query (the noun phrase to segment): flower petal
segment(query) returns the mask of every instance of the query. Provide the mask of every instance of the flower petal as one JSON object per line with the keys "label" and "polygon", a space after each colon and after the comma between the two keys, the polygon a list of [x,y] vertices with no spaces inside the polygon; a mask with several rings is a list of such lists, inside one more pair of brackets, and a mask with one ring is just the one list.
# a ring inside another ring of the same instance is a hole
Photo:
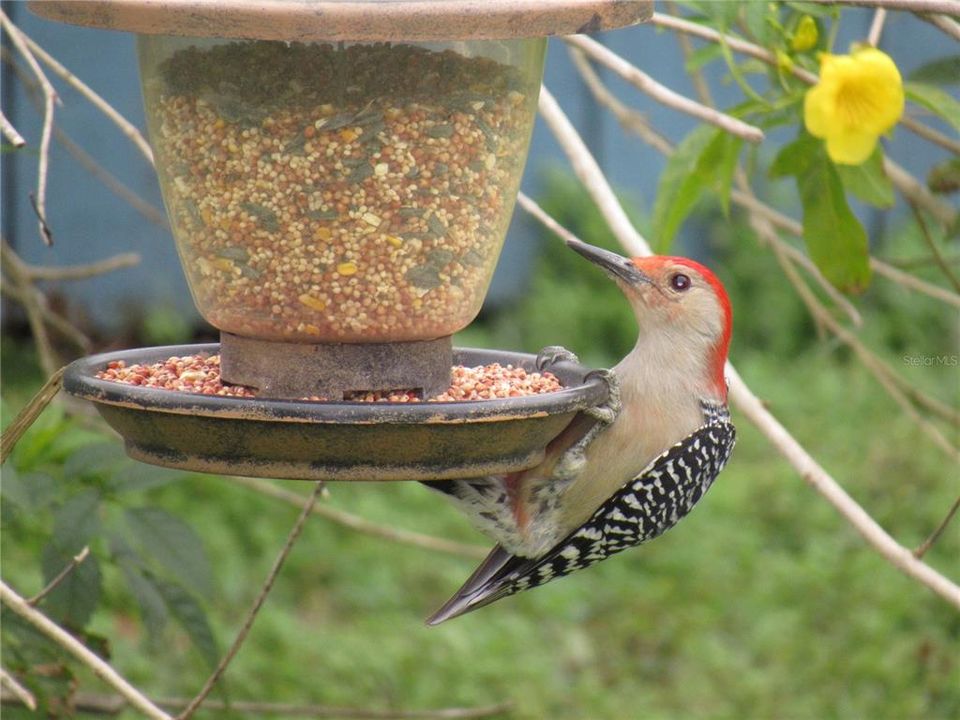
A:
{"label": "flower petal", "polygon": [[822,84],[820,84],[807,91],[804,100],[804,122],[807,130],[816,137],[823,138],[827,136],[831,128],[836,125],[833,99],[830,95],[829,89]]}
{"label": "flower petal", "polygon": [[827,137],[826,149],[829,157],[835,164],[852,165],[859,165],[866,161],[872,153],[879,137],[875,134],[856,129],[854,130],[833,131]]}

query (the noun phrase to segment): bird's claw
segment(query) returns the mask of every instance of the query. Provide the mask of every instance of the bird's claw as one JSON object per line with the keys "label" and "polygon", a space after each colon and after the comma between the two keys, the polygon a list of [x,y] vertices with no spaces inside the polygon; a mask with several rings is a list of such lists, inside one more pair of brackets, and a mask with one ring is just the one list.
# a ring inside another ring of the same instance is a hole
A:
{"label": "bird's claw", "polygon": [[589,372],[585,378],[585,382],[598,377],[606,386],[608,391],[606,400],[600,404],[584,411],[588,415],[594,418],[604,426],[611,424],[618,416],[622,408],[619,378],[612,369],[599,369]]}
{"label": "bird's claw", "polygon": [[571,362],[575,363],[579,361],[576,355],[562,346],[549,346],[542,349],[538,354],[535,363],[536,371],[542,371],[550,368],[560,362]]}

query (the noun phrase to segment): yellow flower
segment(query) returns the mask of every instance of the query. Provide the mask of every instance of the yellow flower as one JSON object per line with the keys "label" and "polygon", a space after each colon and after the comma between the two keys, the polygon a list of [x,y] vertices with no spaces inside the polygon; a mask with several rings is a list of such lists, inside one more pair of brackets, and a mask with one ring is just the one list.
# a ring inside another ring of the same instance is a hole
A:
{"label": "yellow flower", "polygon": [[901,77],[892,59],[884,53],[874,48],[868,47],[856,50],[850,55],[837,55],[823,54],[820,59],[821,69],[819,83],[808,91],[805,98],[804,119],[807,130],[814,136],[827,139],[827,154],[836,164],[859,165],[870,157],[880,136],[895,125],[902,115],[904,107],[904,95]]}
{"label": "yellow flower", "polygon": [[791,49],[796,52],[805,52],[815,47],[818,40],[818,30],[816,22],[811,16],[805,15],[801,19],[795,32],[791,40]]}

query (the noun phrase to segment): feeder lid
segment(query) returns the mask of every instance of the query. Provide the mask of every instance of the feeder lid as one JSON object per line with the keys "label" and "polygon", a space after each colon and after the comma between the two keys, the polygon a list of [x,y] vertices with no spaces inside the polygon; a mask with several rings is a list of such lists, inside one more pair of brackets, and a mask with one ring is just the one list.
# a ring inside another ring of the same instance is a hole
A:
{"label": "feeder lid", "polygon": [[518,38],[593,32],[636,24],[651,18],[654,0],[213,0],[35,0],[29,4],[33,12],[48,19],[97,28],[152,34],[296,41],[423,41]]}

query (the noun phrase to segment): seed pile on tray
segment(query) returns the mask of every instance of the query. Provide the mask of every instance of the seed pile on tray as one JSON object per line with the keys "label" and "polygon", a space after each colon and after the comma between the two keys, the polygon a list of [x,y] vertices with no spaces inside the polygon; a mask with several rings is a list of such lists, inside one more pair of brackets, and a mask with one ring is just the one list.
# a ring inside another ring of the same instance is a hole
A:
{"label": "seed pile on tray", "polygon": [[515,68],[484,58],[389,44],[334,46],[255,41],[180,50],[159,65],[159,76],[145,85],[148,99],[157,101],[152,122],[165,198],[178,232],[183,263],[201,313],[220,330],[265,339],[338,342],[430,339],[459,330],[475,317],[497,258],[516,193],[537,91]]}
{"label": "seed pile on tray", "polygon": [[[125,361],[111,361],[106,369],[97,373],[98,378],[127,384],[192,393],[250,398],[258,397],[255,389],[243,386],[225,385],[220,379],[220,355],[192,355],[183,357],[174,356],[158,363],[126,365]],[[494,363],[475,367],[456,366],[452,368],[451,386],[446,392],[428,400],[434,402],[472,401],[528,396],[558,391],[563,387],[557,377],[549,372],[528,372],[523,368]],[[388,392],[361,392],[347,396],[345,400],[359,402],[421,402],[414,391],[392,391]],[[313,401],[325,401],[323,397],[313,396],[302,399]]]}

